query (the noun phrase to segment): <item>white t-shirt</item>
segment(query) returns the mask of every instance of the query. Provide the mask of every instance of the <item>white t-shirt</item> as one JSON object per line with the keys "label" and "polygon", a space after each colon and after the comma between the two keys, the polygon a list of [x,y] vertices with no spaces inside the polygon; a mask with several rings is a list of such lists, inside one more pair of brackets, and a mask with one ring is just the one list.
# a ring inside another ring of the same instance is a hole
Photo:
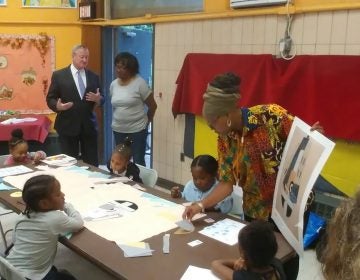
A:
{"label": "white t-shirt", "polygon": [[144,102],[151,93],[151,90],[142,77],[138,75],[127,85],[125,86],[120,85],[119,79],[115,79],[110,86],[110,92],[111,102],[113,109],[112,128],[115,132],[128,133],[134,133],[145,129],[148,123],[148,119],[145,108],[146,104]]}
{"label": "white t-shirt", "polygon": [[83,225],[83,221],[79,212],[70,204],[66,202],[64,212],[56,210],[45,212],[32,212],[29,219],[25,214],[20,215],[15,225],[14,234],[14,245],[6,259],[29,279],[42,279],[50,270],[53,265],[57,249],[58,236],[81,229]]}

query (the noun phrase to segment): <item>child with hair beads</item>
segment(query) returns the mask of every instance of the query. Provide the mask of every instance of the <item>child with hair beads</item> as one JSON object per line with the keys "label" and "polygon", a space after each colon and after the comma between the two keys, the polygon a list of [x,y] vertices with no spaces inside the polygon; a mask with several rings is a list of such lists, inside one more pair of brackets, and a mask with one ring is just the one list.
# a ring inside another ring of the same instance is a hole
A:
{"label": "child with hair beads", "polygon": [[10,139],[8,144],[9,148],[9,153],[10,153],[9,157],[5,160],[4,164],[5,166],[17,164],[27,164],[32,162],[37,163],[46,158],[46,154],[42,151],[32,152],[28,152],[28,145],[27,141],[23,137],[23,131],[20,129],[14,129],[11,134],[12,136]]}
{"label": "child with hair beads", "polygon": [[110,160],[107,165],[107,167],[110,171],[110,173],[115,174],[119,176],[125,176],[129,178],[138,183],[143,183],[139,175],[140,171],[137,165],[131,161],[132,156],[132,152],[131,147],[132,142],[127,136],[123,143],[116,146],[113,152]]}
{"label": "child with hair beads", "polygon": [[238,243],[240,255],[240,259],[216,260],[211,263],[213,273],[221,279],[242,280],[285,280],[286,278],[281,262],[274,258],[278,248],[276,238],[270,223],[262,220],[255,220],[240,230],[238,237]]}
{"label": "child with hair beads", "polygon": [[[200,201],[211,193],[212,190],[217,187],[218,182],[217,178],[218,164],[217,160],[213,157],[209,155],[199,155],[192,160],[191,167],[191,171],[193,179],[188,182],[185,186],[182,193],[177,185],[171,189],[171,197],[175,198],[179,198],[181,197],[190,202],[195,202]],[[214,207],[206,210],[213,210],[220,211],[223,213],[228,213],[232,208],[233,201],[230,196],[221,201]]]}
{"label": "child with hair beads", "polygon": [[79,212],[75,210],[71,204],[65,202],[64,195],[61,191],[60,183],[55,177],[48,175],[38,175],[27,180],[22,191],[22,198],[25,203],[26,207],[23,213],[19,217],[14,227],[14,244],[6,258],[15,267],[27,278],[35,280],[43,279],[46,280],[66,280],[75,279],[74,277],[65,272],[60,272],[53,266],[56,253],[59,235],[64,235],[68,233],[80,230],[83,226],[83,221]]}

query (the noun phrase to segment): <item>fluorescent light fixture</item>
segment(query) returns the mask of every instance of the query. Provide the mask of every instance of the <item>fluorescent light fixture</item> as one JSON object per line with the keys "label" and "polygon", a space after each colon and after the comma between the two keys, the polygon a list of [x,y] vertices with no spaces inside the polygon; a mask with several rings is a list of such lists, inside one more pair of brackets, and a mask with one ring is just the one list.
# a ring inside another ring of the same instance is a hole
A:
{"label": "fluorescent light fixture", "polygon": [[230,7],[235,9],[238,8],[242,8],[259,6],[263,6],[278,5],[284,4],[288,1],[286,0],[230,0]]}

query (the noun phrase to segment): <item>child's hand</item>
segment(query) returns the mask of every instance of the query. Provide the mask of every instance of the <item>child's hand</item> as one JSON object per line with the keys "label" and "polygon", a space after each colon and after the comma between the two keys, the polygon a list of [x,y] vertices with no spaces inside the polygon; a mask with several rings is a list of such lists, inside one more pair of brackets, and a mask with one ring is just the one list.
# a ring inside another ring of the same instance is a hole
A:
{"label": "child's hand", "polygon": [[177,186],[173,186],[175,187],[171,188],[171,197],[174,198],[181,198],[181,192],[179,187]]}
{"label": "child's hand", "polygon": [[240,258],[234,261],[234,270],[237,270],[246,269],[246,267],[244,259],[241,256]]}
{"label": "child's hand", "polygon": [[38,164],[40,161],[41,159],[42,161],[42,157],[41,153],[37,152],[36,152],[33,160],[34,164]]}

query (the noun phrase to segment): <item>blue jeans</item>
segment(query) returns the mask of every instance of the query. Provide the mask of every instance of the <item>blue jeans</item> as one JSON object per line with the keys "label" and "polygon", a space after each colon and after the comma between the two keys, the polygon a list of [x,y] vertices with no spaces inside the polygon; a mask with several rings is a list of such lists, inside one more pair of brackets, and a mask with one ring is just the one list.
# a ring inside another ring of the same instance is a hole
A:
{"label": "blue jeans", "polygon": [[131,151],[132,149],[133,161],[136,163],[145,166],[145,158],[146,144],[148,132],[148,127],[145,128],[145,129],[139,132],[133,133],[125,133],[113,132],[114,134],[115,141],[116,145],[123,143],[124,143],[125,138],[128,137],[132,140]]}

